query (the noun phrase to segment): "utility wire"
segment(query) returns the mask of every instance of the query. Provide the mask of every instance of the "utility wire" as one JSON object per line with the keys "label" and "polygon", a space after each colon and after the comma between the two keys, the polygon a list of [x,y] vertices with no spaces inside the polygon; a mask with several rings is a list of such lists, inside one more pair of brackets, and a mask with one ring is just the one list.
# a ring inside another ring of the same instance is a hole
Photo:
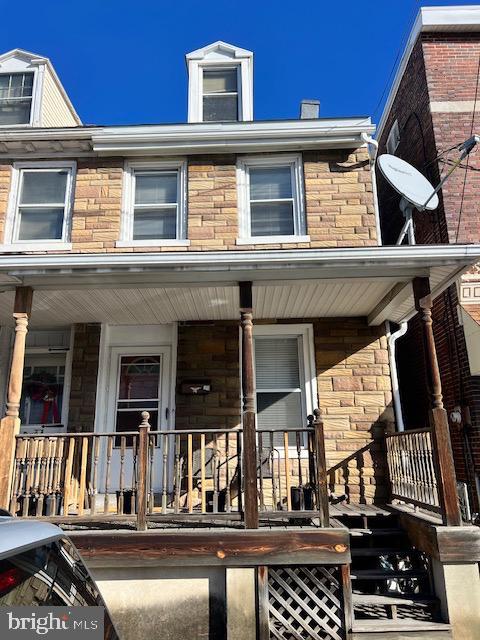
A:
{"label": "utility wire", "polygon": [[[455,237],[455,243],[457,243],[459,234],[463,210],[467,179],[469,167],[469,155],[467,155],[462,191],[461,201],[457,226]],[[480,76],[480,53],[478,59],[476,81],[475,96],[474,101],[471,124],[470,137],[473,136],[475,118],[478,95],[479,82]]]}
{"label": "utility wire", "polygon": [[393,64],[381,95],[372,114],[375,118],[377,114],[389,87],[391,86],[391,80],[394,74],[397,69],[397,65],[404,50],[407,38],[411,30],[412,24],[420,5],[420,0],[414,0],[414,5],[401,39],[397,53]]}

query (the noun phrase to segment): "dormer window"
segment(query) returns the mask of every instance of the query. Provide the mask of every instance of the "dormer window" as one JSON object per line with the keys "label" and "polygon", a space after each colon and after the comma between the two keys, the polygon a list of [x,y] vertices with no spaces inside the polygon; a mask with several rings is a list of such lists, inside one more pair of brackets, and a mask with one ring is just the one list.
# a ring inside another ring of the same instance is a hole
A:
{"label": "dormer window", "polygon": [[33,89],[34,72],[22,73],[0,74],[0,125],[9,125],[30,124]]}
{"label": "dormer window", "polygon": [[207,68],[203,70],[203,121],[238,121],[238,68],[210,69]]}
{"label": "dormer window", "polygon": [[188,122],[229,122],[253,120],[253,53],[220,41],[186,55],[189,77],[189,105]]}

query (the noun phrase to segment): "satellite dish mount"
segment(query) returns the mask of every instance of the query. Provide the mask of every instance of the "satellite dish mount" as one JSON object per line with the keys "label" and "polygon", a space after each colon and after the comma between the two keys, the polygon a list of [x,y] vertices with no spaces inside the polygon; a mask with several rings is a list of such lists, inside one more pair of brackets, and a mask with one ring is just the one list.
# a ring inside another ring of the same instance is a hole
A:
{"label": "satellite dish mount", "polygon": [[415,245],[415,237],[413,215],[413,210],[417,208],[419,212],[435,210],[439,205],[438,192],[455,169],[480,141],[480,136],[475,135],[456,147],[462,152],[435,189],[430,183],[416,168],[398,157],[388,154],[384,154],[379,157],[377,162],[381,172],[389,184],[402,196],[399,205],[405,218],[405,222],[398,237],[396,244],[401,245],[407,235],[409,245]]}

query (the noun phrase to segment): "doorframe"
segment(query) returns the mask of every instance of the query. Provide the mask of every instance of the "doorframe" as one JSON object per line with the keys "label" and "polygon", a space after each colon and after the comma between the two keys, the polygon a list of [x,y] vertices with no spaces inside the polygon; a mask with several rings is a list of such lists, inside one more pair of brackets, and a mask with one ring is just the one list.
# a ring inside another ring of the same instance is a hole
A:
{"label": "doorframe", "polygon": [[[172,341],[161,340],[156,344],[138,344],[134,345],[121,343],[111,344],[110,325],[102,324],[101,328],[96,396],[94,431],[98,433],[105,433],[108,419],[111,371],[110,373],[111,350],[117,348],[128,351],[130,349],[137,347],[148,350],[152,353],[159,349],[169,349],[169,362],[168,371],[164,372],[167,377],[168,387],[167,393],[169,413],[169,418],[165,422],[167,430],[173,430],[175,426],[175,400],[178,338],[177,323],[172,323]],[[141,330],[140,324],[137,329]]]}
{"label": "doorframe", "polygon": [[[159,410],[158,421],[158,430],[170,430],[171,426],[170,422],[171,412],[169,404],[170,396],[171,347],[167,345],[156,346],[158,347],[140,345],[134,346],[121,346],[115,345],[108,348],[108,375],[107,384],[105,388],[106,399],[105,406],[106,411],[103,431],[115,431],[114,425],[116,412],[116,404],[120,373],[119,366],[121,356],[150,356],[161,355],[161,367],[159,385],[159,396],[161,412]],[[167,419],[164,413],[168,407],[169,412]],[[141,421],[139,416],[139,425]]]}

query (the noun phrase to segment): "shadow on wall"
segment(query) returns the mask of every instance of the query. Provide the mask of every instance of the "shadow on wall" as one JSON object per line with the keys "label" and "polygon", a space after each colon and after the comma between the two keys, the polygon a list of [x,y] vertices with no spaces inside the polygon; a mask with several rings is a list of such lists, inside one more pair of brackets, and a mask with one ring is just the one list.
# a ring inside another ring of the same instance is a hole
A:
{"label": "shadow on wall", "polygon": [[394,430],[394,419],[387,343],[382,326],[369,327],[365,318],[336,318],[334,322],[328,319],[319,320],[314,323],[319,405],[324,425],[328,483],[334,501],[345,494],[347,501],[361,503],[384,502],[387,497],[386,465],[384,439],[385,430]]}

